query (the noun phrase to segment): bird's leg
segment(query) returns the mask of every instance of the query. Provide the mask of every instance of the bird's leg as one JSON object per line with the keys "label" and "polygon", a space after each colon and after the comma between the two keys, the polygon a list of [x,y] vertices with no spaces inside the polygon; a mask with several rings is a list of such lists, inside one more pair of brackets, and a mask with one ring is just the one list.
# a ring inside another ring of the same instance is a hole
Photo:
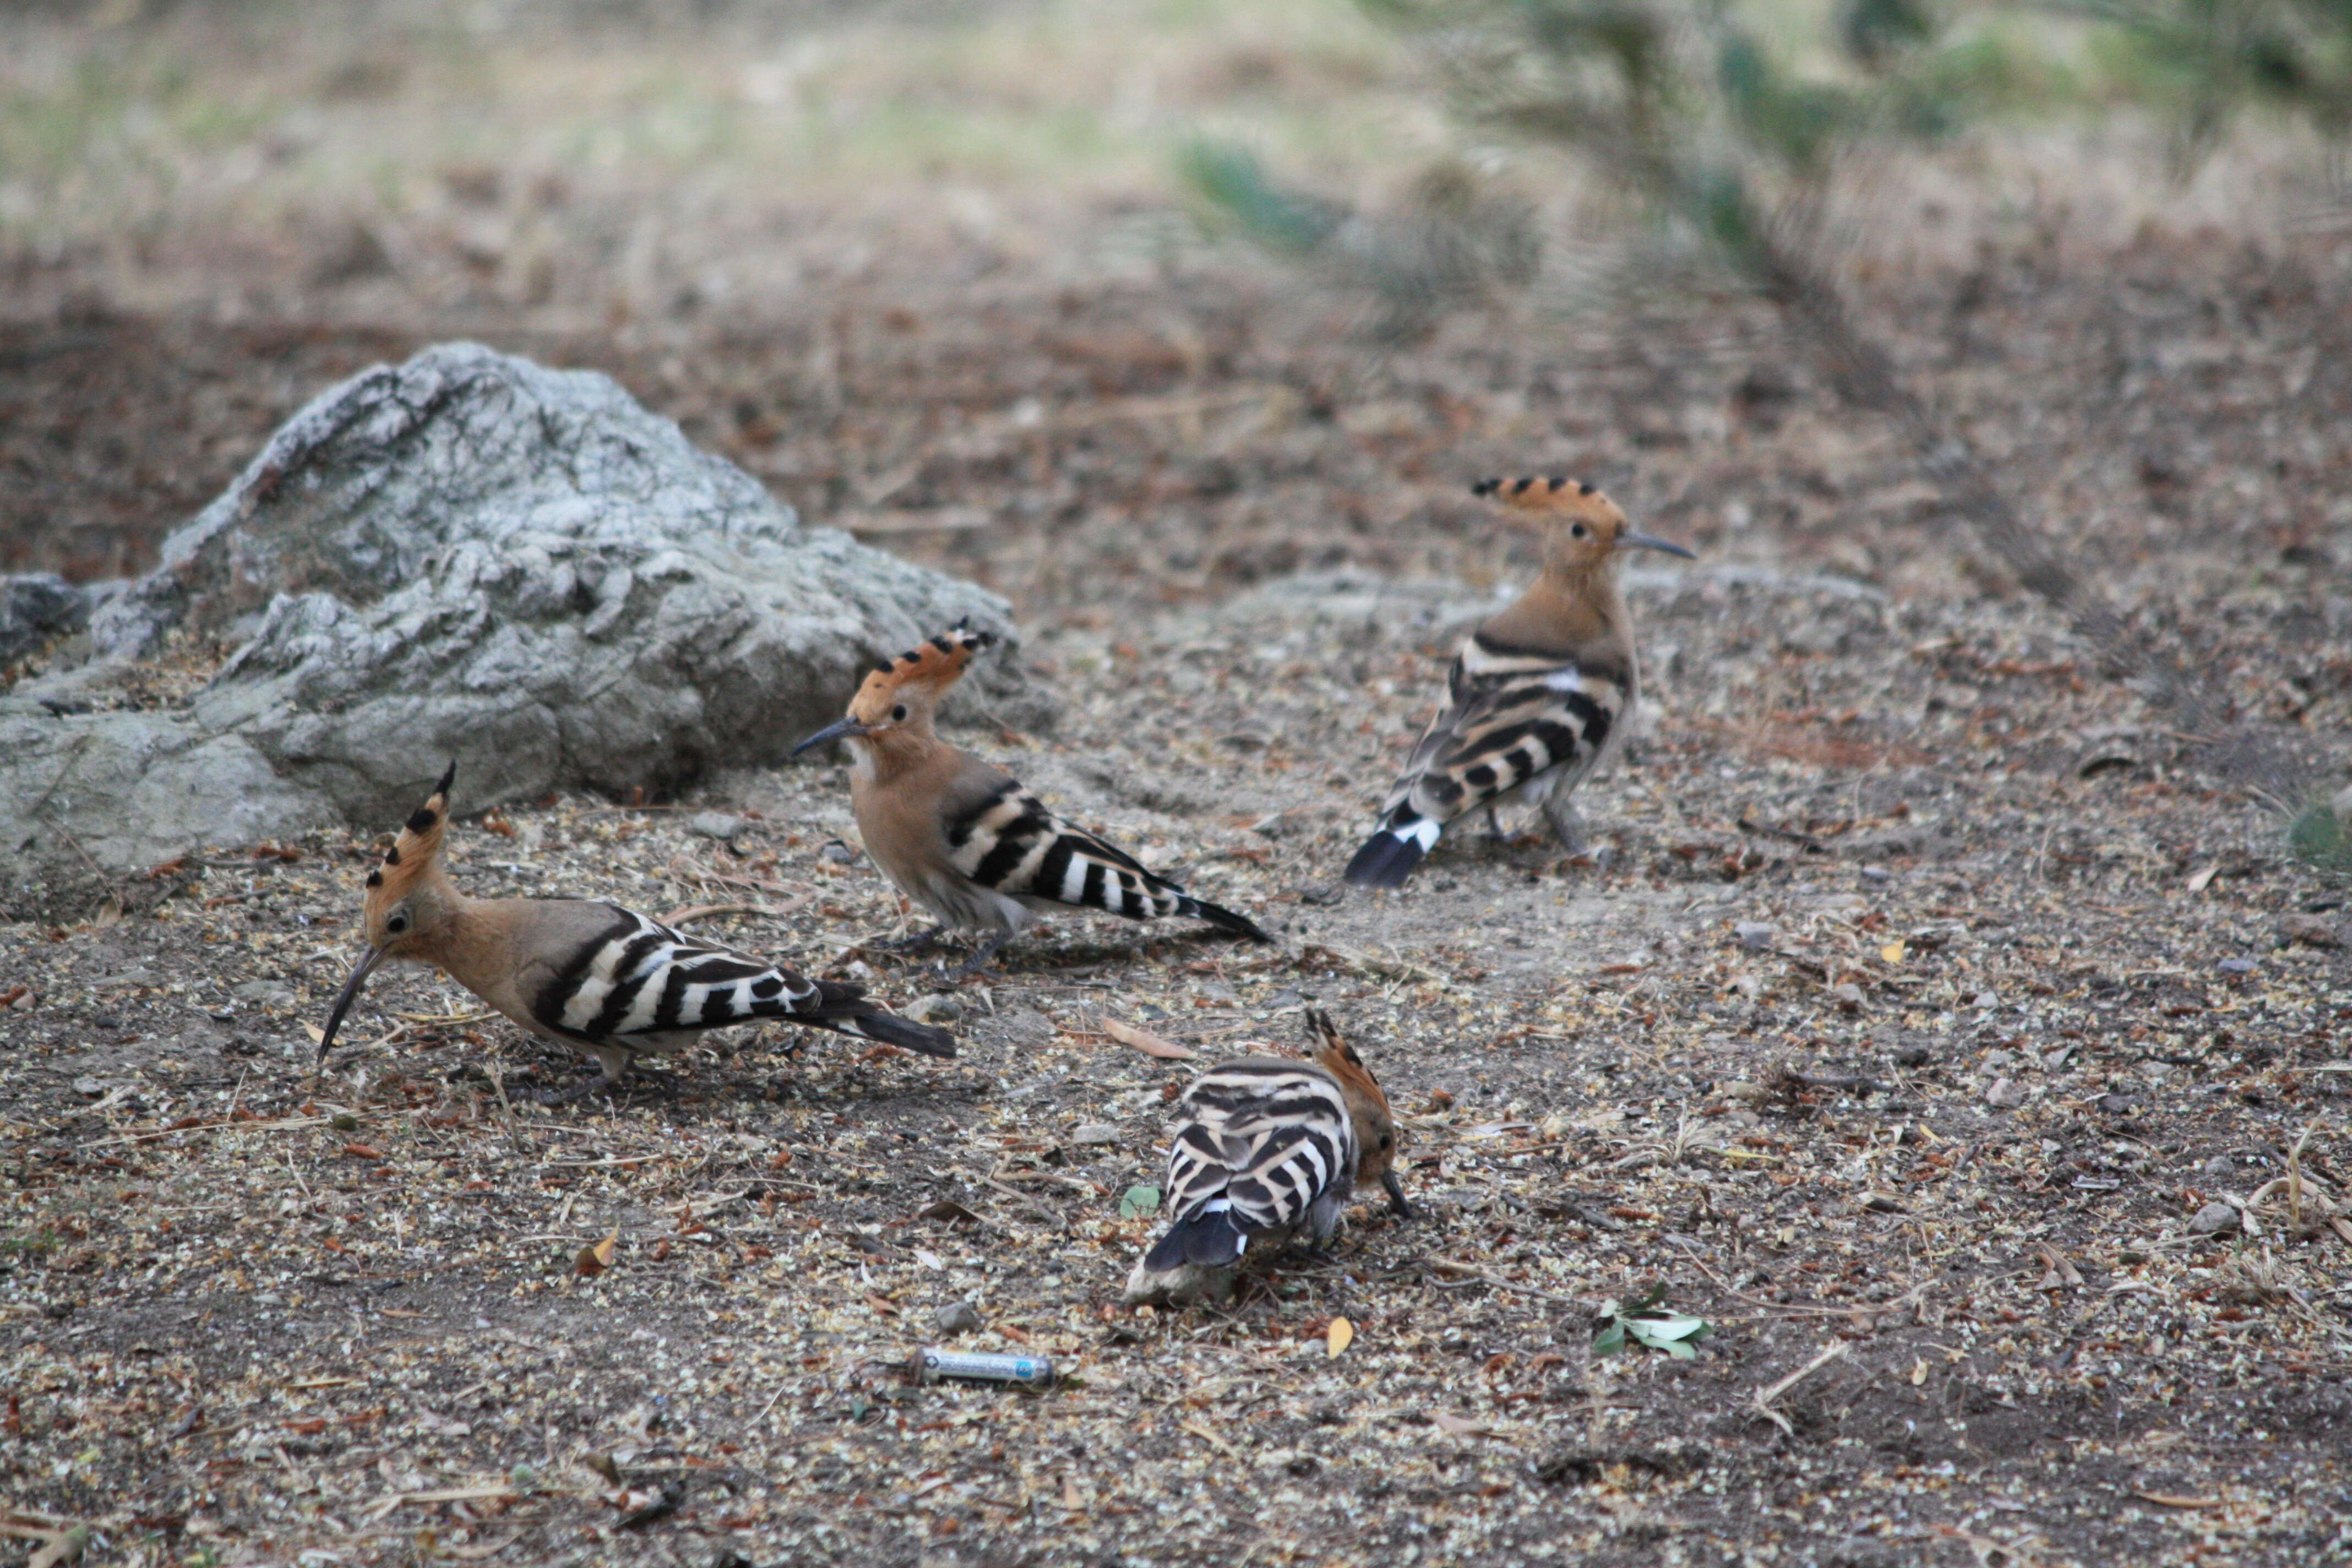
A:
{"label": "bird's leg", "polygon": [[949,984],[957,984],[971,977],[987,965],[1011,938],[1011,931],[998,931],[987,938],[970,960],[945,976]]}
{"label": "bird's leg", "polygon": [[862,945],[877,952],[924,952],[938,945],[949,931],[949,927],[942,923],[906,936],[867,942]]}
{"label": "bird's leg", "polygon": [[1495,803],[1490,801],[1485,807],[1485,817],[1486,821],[1485,838],[1491,844],[1502,844],[1506,837],[1500,826]]}
{"label": "bird's leg", "polygon": [[1542,807],[1544,816],[1562,845],[1571,856],[1582,856],[1587,853],[1581,823],[1568,795],[1563,793],[1547,797]]}

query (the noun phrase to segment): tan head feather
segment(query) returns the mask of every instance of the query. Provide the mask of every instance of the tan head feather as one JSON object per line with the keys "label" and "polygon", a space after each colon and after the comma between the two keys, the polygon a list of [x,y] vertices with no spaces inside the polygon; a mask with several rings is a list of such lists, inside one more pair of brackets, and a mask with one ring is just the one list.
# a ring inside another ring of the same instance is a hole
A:
{"label": "tan head feather", "polygon": [[428,800],[407,818],[393,847],[386,852],[380,866],[369,872],[363,919],[373,942],[381,943],[386,913],[408,900],[436,869],[441,856],[447,820],[447,803],[455,771],[454,760],[445,772]]}
{"label": "tan head feather", "polygon": [[1401,1142],[1389,1100],[1356,1050],[1342,1037],[1328,1015],[1319,1009],[1308,1009],[1305,1016],[1309,1038],[1316,1043],[1312,1059],[1338,1080],[1354,1125],[1359,1145],[1358,1183],[1378,1179],[1388,1191],[1392,1205],[1401,1215],[1409,1212],[1393,1168]]}
{"label": "tan head feather", "polygon": [[868,674],[849,708],[849,717],[874,730],[904,721],[911,715],[900,710],[919,705],[926,712],[963,673],[974,658],[998,640],[995,634],[961,623]]}

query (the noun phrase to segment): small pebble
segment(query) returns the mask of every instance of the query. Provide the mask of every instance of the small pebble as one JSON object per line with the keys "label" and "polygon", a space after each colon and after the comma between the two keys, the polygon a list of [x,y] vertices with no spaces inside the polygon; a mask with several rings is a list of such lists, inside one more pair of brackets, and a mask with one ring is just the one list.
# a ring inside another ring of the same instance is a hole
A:
{"label": "small pebble", "polygon": [[978,1309],[967,1300],[940,1307],[932,1313],[931,1322],[934,1332],[943,1337],[978,1330],[983,1325]]}
{"label": "small pebble", "polygon": [[719,840],[730,840],[744,831],[747,825],[745,818],[733,815],[719,812],[700,812],[690,816],[687,823],[688,831],[696,836]]}
{"label": "small pebble", "polygon": [[1121,1129],[1111,1123],[1092,1123],[1078,1126],[1070,1136],[1072,1143],[1078,1146],[1112,1145],[1118,1143],[1123,1136]]}
{"label": "small pebble", "polygon": [[2246,974],[2255,972],[2257,965],[2254,960],[2240,957],[2220,960],[2216,966],[2222,973],[2233,974]]}
{"label": "small pebble", "polygon": [[2222,1235],[2238,1230],[2241,1221],[2238,1210],[2232,1205],[2218,1201],[2204,1205],[2191,1220],[2189,1228],[2192,1234],[2210,1236]]}
{"label": "small pebble", "polygon": [[2011,1079],[2001,1076],[1986,1091],[1985,1101],[1997,1108],[2013,1108],[2024,1102],[2026,1096],[2025,1090]]}
{"label": "small pebble", "polygon": [[1891,878],[1891,873],[1887,868],[1880,865],[1865,865],[1860,868],[1859,875],[1864,881],[1877,884],[1886,883]]}
{"label": "small pebble", "polygon": [[1896,1066],[1911,1068],[1924,1067],[1932,1060],[1932,1054],[1927,1046],[1916,1044],[1901,1047],[1892,1054],[1891,1059]]}
{"label": "small pebble", "polygon": [[2233,1177],[2236,1173],[2233,1162],[2228,1156],[2216,1156],[2205,1163],[2201,1169],[2201,1173],[2209,1177],[2226,1179]]}
{"label": "small pebble", "polygon": [[1741,945],[1750,951],[1762,952],[1771,950],[1777,938],[1777,929],[1769,923],[1755,921],[1741,921],[1735,926],[1735,936]]}
{"label": "small pebble", "polygon": [[838,865],[853,865],[858,858],[857,852],[841,840],[834,839],[826,842],[819,850],[821,859]]}

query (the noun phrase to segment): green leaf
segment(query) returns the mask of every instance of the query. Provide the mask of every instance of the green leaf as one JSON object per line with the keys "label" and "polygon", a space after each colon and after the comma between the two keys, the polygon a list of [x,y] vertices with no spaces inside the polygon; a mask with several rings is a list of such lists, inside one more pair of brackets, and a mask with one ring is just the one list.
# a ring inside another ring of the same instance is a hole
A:
{"label": "green leaf", "polygon": [[1619,1353],[1623,1348],[1625,1338],[1625,1321],[1622,1319],[1614,1319],[1595,1337],[1592,1349],[1596,1356],[1611,1356]]}
{"label": "green leaf", "polygon": [[1140,1218],[1155,1213],[1160,1205],[1162,1194],[1158,1187],[1145,1184],[1137,1184],[1129,1187],[1119,1201],[1118,1211],[1122,1218]]}
{"label": "green leaf", "polygon": [[1662,1317],[1634,1317],[1622,1320],[1625,1330],[1639,1342],[1654,1349],[1664,1351],[1679,1359],[1691,1359],[1696,1355],[1688,1342],[1704,1337],[1709,1331],[1709,1325],[1702,1319],[1686,1315],[1674,1314]]}

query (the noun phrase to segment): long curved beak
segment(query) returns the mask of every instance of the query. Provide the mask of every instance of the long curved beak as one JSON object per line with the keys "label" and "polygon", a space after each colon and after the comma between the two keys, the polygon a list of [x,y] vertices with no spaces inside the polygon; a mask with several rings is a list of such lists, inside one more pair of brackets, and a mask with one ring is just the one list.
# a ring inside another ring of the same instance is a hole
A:
{"label": "long curved beak", "polygon": [[317,1059],[322,1066],[346,1013],[360,993],[368,975],[389,953],[386,948],[371,948],[364,954],[347,980],[334,1004],[321,1035]]}
{"label": "long curved beak", "polygon": [[1686,548],[1653,536],[1628,532],[1619,536],[1616,546],[1620,549],[1644,549],[1657,551],[1688,560],[1696,560],[1695,552]]}
{"label": "long curved beak", "polygon": [[797,744],[790,754],[794,757],[832,741],[867,734],[867,727],[854,718],[844,719],[814,733]]}
{"label": "long curved beak", "polygon": [[1392,1211],[1400,1218],[1410,1219],[1413,1216],[1396,1172],[1391,1168],[1381,1173],[1381,1180],[1389,1198]]}

